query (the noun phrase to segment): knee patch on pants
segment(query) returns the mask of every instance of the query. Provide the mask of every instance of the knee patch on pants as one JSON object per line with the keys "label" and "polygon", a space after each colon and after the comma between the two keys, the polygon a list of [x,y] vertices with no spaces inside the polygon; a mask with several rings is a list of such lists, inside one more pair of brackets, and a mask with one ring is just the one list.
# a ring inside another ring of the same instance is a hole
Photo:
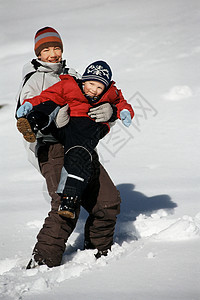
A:
{"label": "knee patch on pants", "polygon": [[74,146],[67,150],[64,157],[64,166],[68,173],[88,179],[91,175],[92,161],[92,156],[91,154],[85,147],[81,146]]}

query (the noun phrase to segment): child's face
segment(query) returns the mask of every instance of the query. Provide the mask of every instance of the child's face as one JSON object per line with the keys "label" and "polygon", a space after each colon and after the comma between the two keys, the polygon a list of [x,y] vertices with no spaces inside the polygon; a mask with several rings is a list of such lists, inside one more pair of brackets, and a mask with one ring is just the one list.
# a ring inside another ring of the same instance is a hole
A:
{"label": "child's face", "polygon": [[38,57],[41,61],[45,62],[56,63],[60,62],[62,59],[62,53],[61,48],[56,46],[57,47],[49,47],[45,48],[41,51],[39,56]]}
{"label": "child's face", "polygon": [[100,95],[101,95],[105,88],[105,85],[102,83],[98,81],[85,81],[83,85],[83,90],[85,94],[91,97],[96,97]]}

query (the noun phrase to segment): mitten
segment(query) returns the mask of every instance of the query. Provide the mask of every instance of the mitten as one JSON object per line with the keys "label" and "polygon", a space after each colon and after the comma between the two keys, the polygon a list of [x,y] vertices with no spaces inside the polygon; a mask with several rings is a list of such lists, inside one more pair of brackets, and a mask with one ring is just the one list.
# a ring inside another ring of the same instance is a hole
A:
{"label": "mitten", "polygon": [[94,118],[96,122],[108,122],[110,119],[113,113],[113,109],[111,105],[108,103],[104,103],[97,107],[91,108],[88,114],[91,118]]}
{"label": "mitten", "polygon": [[65,107],[60,108],[57,114],[55,119],[55,123],[58,129],[59,128],[60,128],[66,125],[69,121],[70,117],[68,113],[68,104],[64,106]]}
{"label": "mitten", "polygon": [[21,117],[25,116],[32,110],[33,106],[30,102],[25,102],[24,104],[19,107],[19,110],[18,108],[16,115],[17,113],[17,118],[21,118]]}
{"label": "mitten", "polygon": [[120,113],[120,117],[121,119],[123,124],[127,127],[129,127],[131,123],[131,116],[130,112],[126,109],[123,109]]}

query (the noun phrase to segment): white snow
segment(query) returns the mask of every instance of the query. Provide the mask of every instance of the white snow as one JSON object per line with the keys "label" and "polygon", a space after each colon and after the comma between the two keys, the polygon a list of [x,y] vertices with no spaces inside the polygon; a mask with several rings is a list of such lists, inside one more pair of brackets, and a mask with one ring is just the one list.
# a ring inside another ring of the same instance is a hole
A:
{"label": "white snow", "polygon": [[176,87],[172,87],[169,92],[164,95],[164,97],[166,100],[170,100],[174,101],[179,100],[190,98],[193,96],[193,93],[190,87],[188,86],[174,86]]}
{"label": "white snow", "polygon": [[[1,237],[0,242],[0,299],[75,299],[92,299],[177,300],[200,300],[200,152],[200,117],[199,84],[200,38],[199,24],[200,16],[200,2],[196,0],[150,0],[121,0],[78,0],[72,1],[22,0],[16,1],[8,0],[0,2],[0,54],[0,130],[1,142],[0,155],[1,159],[0,202]],[[133,125],[128,129],[123,127],[119,121],[99,147],[100,158],[119,190],[123,199],[115,233],[115,242],[109,255],[96,261],[94,256],[95,250],[83,251],[83,229],[87,213],[82,211],[77,227],[68,242],[61,266],[51,269],[45,266],[27,271],[25,267],[31,257],[31,252],[36,240],[36,236],[50,208],[50,201],[43,178],[27,161],[22,139],[16,128],[15,113],[15,98],[20,84],[23,65],[34,57],[33,46],[33,36],[38,29],[45,26],[52,26],[58,30],[64,42],[64,55],[69,65],[81,73],[88,64],[97,59],[104,59],[112,66],[114,79],[134,108],[136,113]]]}

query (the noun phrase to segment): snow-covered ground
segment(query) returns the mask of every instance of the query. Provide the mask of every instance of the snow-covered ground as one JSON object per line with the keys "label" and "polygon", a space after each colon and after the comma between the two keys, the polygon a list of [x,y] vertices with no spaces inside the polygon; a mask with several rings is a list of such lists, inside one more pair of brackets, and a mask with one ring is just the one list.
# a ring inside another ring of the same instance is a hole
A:
{"label": "snow-covered ground", "polygon": [[[200,300],[200,159],[200,100],[199,76],[200,48],[200,2],[196,0],[140,0],[95,0],[60,0],[54,1],[40,0],[0,0],[0,7],[0,92],[0,133],[1,139],[0,158],[0,221],[0,299],[67,299],[97,299],[172,300]],[[113,67],[114,79],[134,108],[136,115],[133,125],[127,130],[119,121],[110,134],[99,146],[99,151],[102,162],[120,191],[123,200],[115,234],[115,243],[108,257],[104,257],[96,261],[93,250],[83,251],[83,228],[87,212],[82,211],[78,225],[68,242],[62,265],[56,268],[49,269],[44,266],[31,270],[25,270],[39,230],[50,207],[49,199],[42,176],[28,163],[20,134],[16,130],[14,117],[15,105],[15,98],[21,79],[21,72],[23,65],[34,57],[33,48],[33,36],[38,29],[45,26],[52,26],[58,30],[64,42],[64,55],[69,65],[81,73],[90,62],[99,59],[104,59]]]}

